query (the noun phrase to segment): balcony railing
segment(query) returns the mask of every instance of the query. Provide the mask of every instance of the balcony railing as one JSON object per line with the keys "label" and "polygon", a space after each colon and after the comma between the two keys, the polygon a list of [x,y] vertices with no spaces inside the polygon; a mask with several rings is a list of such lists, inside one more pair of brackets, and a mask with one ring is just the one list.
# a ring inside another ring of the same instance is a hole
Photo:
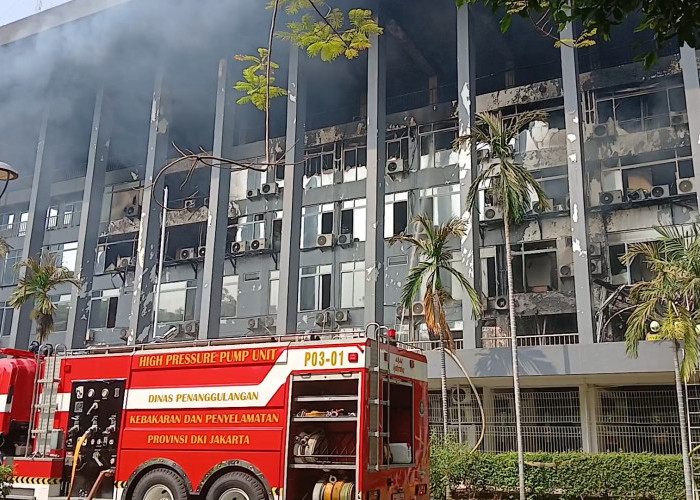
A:
{"label": "balcony railing", "polygon": [[[570,345],[579,343],[579,333],[567,333],[565,334],[554,334],[517,336],[517,345],[520,347],[533,347],[559,345]],[[482,344],[483,348],[508,347],[512,346],[510,337],[491,337],[482,337]]]}
{"label": "balcony railing", "polygon": [[8,224],[4,224],[0,225],[0,236],[4,238],[19,237],[23,237],[26,233],[27,222],[25,221]]}
{"label": "balcony railing", "polygon": [[61,215],[49,216],[46,219],[46,230],[52,230],[71,227],[78,226],[80,222],[80,212],[66,212]]}
{"label": "balcony railing", "polygon": [[[424,351],[429,351],[439,349],[441,346],[441,341],[410,341],[408,342],[403,342],[404,344],[420,349]],[[464,349],[464,343],[463,339],[455,339],[455,343],[456,349]]]}

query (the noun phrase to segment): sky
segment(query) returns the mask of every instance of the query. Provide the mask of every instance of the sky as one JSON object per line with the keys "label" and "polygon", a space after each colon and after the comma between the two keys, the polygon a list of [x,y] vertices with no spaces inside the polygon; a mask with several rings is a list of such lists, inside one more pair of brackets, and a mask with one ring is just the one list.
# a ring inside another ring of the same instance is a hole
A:
{"label": "sky", "polygon": [[0,0],[0,26],[13,22],[38,12],[65,3],[71,0]]}

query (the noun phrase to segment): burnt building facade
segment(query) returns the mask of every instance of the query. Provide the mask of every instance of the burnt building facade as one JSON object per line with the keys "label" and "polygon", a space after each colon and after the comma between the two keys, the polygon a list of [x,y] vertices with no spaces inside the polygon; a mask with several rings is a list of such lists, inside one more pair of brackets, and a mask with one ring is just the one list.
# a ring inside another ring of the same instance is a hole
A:
{"label": "burnt building facade", "polygon": [[[16,262],[49,251],[85,281],[82,290],[56,289],[56,330],[50,341],[76,348],[169,340],[185,341],[304,332],[361,330],[372,321],[396,328],[400,339],[431,350],[419,303],[406,310],[398,306],[402,286],[416,257],[408,247],[386,241],[396,234],[416,234],[412,216],[428,213],[436,224],[458,215],[470,221],[469,235],[454,244],[454,262],[484,295],[482,319],[475,319],[455,280],[447,317],[464,361],[485,401],[489,426],[484,449],[504,452],[514,446],[504,238],[502,216],[483,194],[476,214],[465,209],[470,183],[485,155],[481,148],[453,148],[455,139],[469,130],[478,111],[498,111],[507,116],[534,110],[546,112],[546,119],[531,123],[514,144],[518,157],[542,184],[550,208],[534,197],[526,221],[513,229],[514,271],[527,449],[678,453],[678,417],[674,415],[671,351],[665,346],[644,342],[637,360],[624,355],[624,304],[616,294],[619,287],[646,277],[640,261],[624,267],[618,260],[630,244],[655,239],[654,226],[690,224],[697,221],[700,159],[700,84],[696,51],[687,47],[665,47],[656,66],[647,70],[634,57],[652,45],[649,35],[634,32],[634,16],[614,30],[612,40],[576,50],[565,41],[574,38],[573,28],[562,33],[560,49],[544,27],[516,18],[507,34],[500,33],[498,16],[479,5],[457,10],[452,0],[368,2],[384,31],[358,59],[322,62],[280,40],[275,41],[276,81],[290,94],[271,103],[269,153],[266,161],[264,113],[236,101],[243,95],[233,88],[245,65],[234,58],[266,46],[271,13],[253,1],[223,7],[217,2],[112,1],[108,5],[75,0],[0,28],[0,61],[8,75],[1,84],[0,157],[21,172],[0,201],[0,233],[12,247],[0,266],[0,344],[25,348],[34,336],[29,306],[14,312],[7,304],[17,278]],[[451,393],[450,423],[462,439],[471,440],[481,424],[463,375],[450,365]],[[174,161],[187,149],[233,160],[225,165]],[[437,361],[429,373],[439,387]],[[357,7],[353,2],[338,1],[342,9]]]}

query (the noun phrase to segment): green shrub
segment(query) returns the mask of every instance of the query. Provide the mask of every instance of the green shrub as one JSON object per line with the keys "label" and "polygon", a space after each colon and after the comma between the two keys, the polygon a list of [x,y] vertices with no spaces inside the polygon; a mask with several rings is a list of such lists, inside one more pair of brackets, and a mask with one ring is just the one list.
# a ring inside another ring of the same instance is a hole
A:
{"label": "green shrub", "polygon": [[12,485],[13,467],[5,465],[0,465],[0,498],[5,498],[9,493],[11,489]]}
{"label": "green shrub", "polygon": [[[529,500],[547,499],[555,495],[564,500],[596,498],[674,500],[684,497],[684,484],[681,456],[617,453],[592,454],[577,452],[565,453],[525,453],[525,474]],[[434,440],[431,450],[431,493],[434,499],[444,499],[446,481],[454,487],[464,486],[476,495],[492,493],[499,498],[512,498],[518,487],[517,453],[497,454],[469,453],[469,448],[449,441],[444,443]]]}

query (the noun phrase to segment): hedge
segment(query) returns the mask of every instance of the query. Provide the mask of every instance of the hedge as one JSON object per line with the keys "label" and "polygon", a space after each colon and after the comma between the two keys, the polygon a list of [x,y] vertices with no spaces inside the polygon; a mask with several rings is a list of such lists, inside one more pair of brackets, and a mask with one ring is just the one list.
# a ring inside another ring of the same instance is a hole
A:
{"label": "hedge", "polygon": [[[627,499],[677,500],[684,497],[684,482],[681,456],[644,454],[617,453],[592,454],[578,452],[566,453],[525,453],[526,486],[529,500],[549,499],[555,497],[563,500],[604,498]],[[517,453],[495,454],[478,453],[471,454],[469,448],[455,443],[436,443],[431,446],[431,497],[437,499],[444,499],[446,480],[455,488],[466,487],[468,493],[476,496],[508,499],[513,498],[518,489]]]}

